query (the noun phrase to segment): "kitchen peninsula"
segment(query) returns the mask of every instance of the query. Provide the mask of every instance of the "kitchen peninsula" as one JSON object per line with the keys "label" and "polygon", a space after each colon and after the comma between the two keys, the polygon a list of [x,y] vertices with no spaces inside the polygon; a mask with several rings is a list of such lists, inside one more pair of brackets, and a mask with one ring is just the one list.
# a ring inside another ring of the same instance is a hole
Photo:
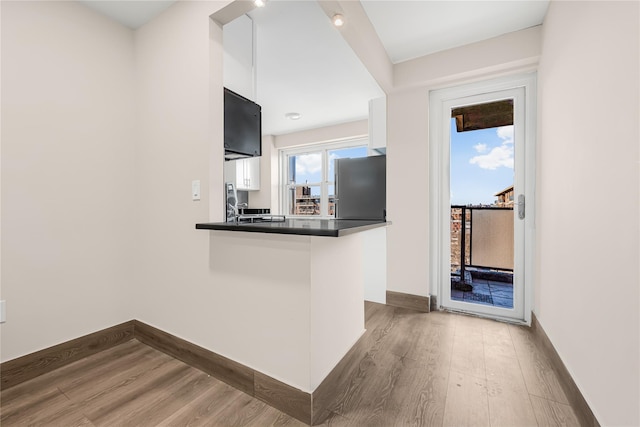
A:
{"label": "kitchen peninsula", "polygon": [[388,222],[378,221],[300,219],[296,218],[278,222],[250,223],[208,223],[196,224],[197,229],[210,230],[210,268],[220,280],[215,286],[219,289],[218,295],[225,298],[225,315],[229,320],[230,340],[223,344],[225,355],[268,376],[311,395],[362,335],[364,331],[364,269],[368,234],[384,232]]}
{"label": "kitchen peninsula", "polygon": [[375,220],[345,220],[323,219],[304,219],[294,218],[281,221],[274,221],[251,223],[224,222],[220,223],[206,223],[196,224],[197,229],[255,232],[262,233],[285,234],[331,237],[339,237],[354,233],[365,231],[371,229],[389,225],[387,222]]}

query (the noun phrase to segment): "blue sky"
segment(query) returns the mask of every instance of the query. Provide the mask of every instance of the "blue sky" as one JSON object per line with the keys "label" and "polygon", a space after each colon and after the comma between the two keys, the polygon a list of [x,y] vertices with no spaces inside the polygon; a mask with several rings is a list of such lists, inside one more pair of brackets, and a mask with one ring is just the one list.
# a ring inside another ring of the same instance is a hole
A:
{"label": "blue sky", "polygon": [[[494,194],[513,184],[513,126],[509,126],[457,133],[455,123],[455,119],[451,119],[451,203],[455,205],[480,204],[493,204],[495,200]],[[296,180],[297,184],[312,183],[320,183],[322,179],[321,172],[322,157],[320,151],[307,154],[296,155]],[[331,159],[339,158],[362,157],[367,155],[367,147],[357,147],[330,151],[329,155]],[[319,194],[320,187],[311,186],[312,194]],[[329,169],[329,179],[332,180],[333,168]]]}
{"label": "blue sky", "polygon": [[457,133],[455,123],[455,119],[451,119],[451,205],[481,204],[492,204],[495,200],[494,194],[513,184],[514,175],[513,162],[514,147],[513,140],[513,126],[509,126]]}
{"label": "blue sky", "polygon": [[[307,154],[296,155],[296,184],[313,183],[320,183],[322,179],[322,157],[320,151]],[[330,165],[328,175],[328,179],[332,182],[334,173],[332,160],[338,158],[350,158],[365,157],[367,154],[367,146],[334,150],[329,151]],[[315,194],[314,187],[311,191]]]}

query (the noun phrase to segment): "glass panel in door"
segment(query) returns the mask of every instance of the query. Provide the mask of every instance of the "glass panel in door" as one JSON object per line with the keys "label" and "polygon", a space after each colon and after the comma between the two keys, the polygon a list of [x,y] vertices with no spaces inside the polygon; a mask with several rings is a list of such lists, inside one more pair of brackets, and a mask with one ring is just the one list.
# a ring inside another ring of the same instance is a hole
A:
{"label": "glass panel in door", "polygon": [[450,167],[451,213],[450,229],[451,241],[451,298],[455,301],[513,309],[513,262],[514,258],[513,229],[514,153],[513,100],[507,99],[493,102],[452,108],[450,124]]}
{"label": "glass panel in door", "polygon": [[450,288],[445,293],[444,302],[448,307],[470,312],[508,318],[522,318],[523,295],[522,256],[522,248],[518,249],[517,240],[522,246],[524,231],[522,221],[518,220],[515,199],[523,179],[522,125],[517,118],[515,107],[521,100],[521,91],[516,90],[511,97],[508,91],[471,97],[453,102],[447,111],[448,119],[450,218],[448,229],[450,241]]}

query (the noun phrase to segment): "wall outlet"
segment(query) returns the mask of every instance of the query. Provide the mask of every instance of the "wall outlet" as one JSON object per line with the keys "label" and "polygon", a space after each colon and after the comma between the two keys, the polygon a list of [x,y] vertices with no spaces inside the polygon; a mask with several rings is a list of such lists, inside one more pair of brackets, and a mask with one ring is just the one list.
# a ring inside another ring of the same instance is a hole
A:
{"label": "wall outlet", "polygon": [[2,323],[6,322],[6,301],[4,300],[0,300],[0,323]]}

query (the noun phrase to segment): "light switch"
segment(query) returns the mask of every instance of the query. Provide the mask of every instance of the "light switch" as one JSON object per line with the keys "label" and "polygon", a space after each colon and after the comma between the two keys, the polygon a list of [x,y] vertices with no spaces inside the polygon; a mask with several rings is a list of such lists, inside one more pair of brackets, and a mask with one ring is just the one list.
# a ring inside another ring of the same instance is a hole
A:
{"label": "light switch", "polygon": [[199,201],[201,198],[201,189],[200,180],[196,180],[192,181],[192,200],[195,201]]}
{"label": "light switch", "polygon": [[6,302],[5,300],[1,300],[0,303],[0,323],[2,323],[6,322]]}

